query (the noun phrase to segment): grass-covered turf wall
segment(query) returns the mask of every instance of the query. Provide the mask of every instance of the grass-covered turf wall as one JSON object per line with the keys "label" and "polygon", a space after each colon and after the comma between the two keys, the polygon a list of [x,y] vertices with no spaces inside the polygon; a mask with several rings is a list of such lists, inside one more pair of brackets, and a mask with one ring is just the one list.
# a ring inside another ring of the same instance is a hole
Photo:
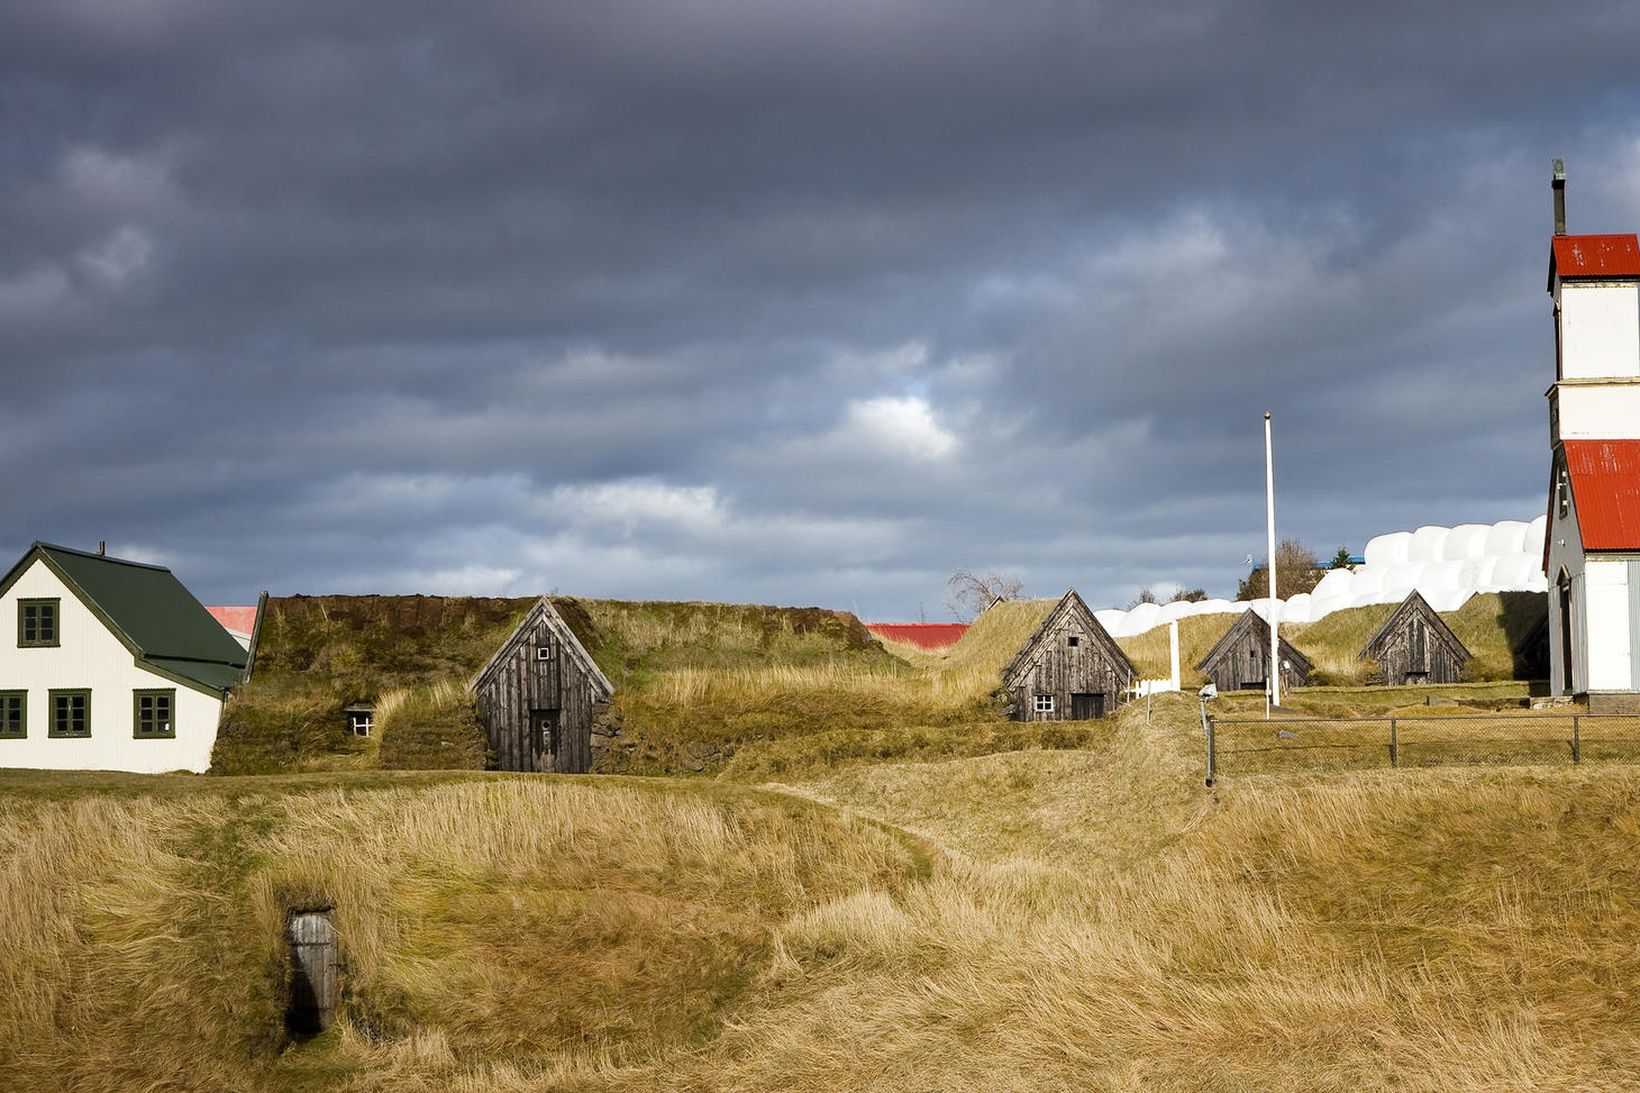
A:
{"label": "grass-covered turf wall", "polygon": [[[987,692],[1000,662],[980,640],[947,668],[913,665],[885,651],[853,614],[814,608],[564,599],[553,604],[615,685],[615,700],[595,736],[597,768],[605,772],[696,773],[718,770],[744,745],[819,732],[869,731],[887,726],[943,726],[999,716]],[[213,759],[214,772],[232,774],[375,768],[482,768],[486,761],[484,738],[464,687],[525,614],[533,600],[429,597],[328,596],[271,599],[260,638],[254,679],[231,698]],[[371,738],[351,735],[343,710],[357,700],[376,704],[376,728]],[[983,670],[972,669],[973,650],[987,650]]]}
{"label": "grass-covered turf wall", "polygon": [[[469,679],[518,623],[534,600],[461,597],[397,596],[295,596],[270,599],[259,636],[253,679],[230,698],[213,756],[213,772],[239,774],[328,769],[364,769],[379,765],[427,766],[435,757],[445,767],[484,767],[483,737],[460,698]],[[376,732],[370,737],[355,737],[348,729],[343,708],[356,700],[378,705]]]}

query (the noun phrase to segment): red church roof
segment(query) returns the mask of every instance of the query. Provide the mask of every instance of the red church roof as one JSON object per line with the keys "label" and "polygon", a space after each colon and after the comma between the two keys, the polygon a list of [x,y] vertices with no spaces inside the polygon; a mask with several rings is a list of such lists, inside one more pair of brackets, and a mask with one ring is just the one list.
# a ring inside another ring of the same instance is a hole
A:
{"label": "red church roof", "polygon": [[868,628],[872,633],[882,638],[904,644],[908,644],[924,649],[938,649],[954,645],[968,629],[968,623],[868,623]]}
{"label": "red church roof", "polygon": [[1562,279],[1640,278],[1640,242],[1635,234],[1605,234],[1601,235],[1573,235],[1552,237],[1551,280],[1557,272]]}
{"label": "red church roof", "polygon": [[1584,551],[1640,551],[1640,440],[1566,440],[1563,444]]}
{"label": "red church roof", "polygon": [[254,630],[257,608],[253,606],[207,606],[206,611],[226,630],[249,634]]}

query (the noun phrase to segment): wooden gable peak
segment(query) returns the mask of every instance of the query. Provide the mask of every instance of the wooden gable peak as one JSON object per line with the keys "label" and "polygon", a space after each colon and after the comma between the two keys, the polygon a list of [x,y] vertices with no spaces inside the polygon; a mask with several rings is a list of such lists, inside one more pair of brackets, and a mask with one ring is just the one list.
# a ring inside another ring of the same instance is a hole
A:
{"label": "wooden gable peak", "polygon": [[1068,590],[1047,614],[1029,638],[1004,669],[1002,675],[1004,686],[1011,688],[1039,654],[1042,643],[1058,628],[1068,615],[1074,615],[1089,639],[1097,644],[1104,655],[1127,672],[1130,680],[1135,673],[1132,663],[1073,587]]}
{"label": "wooden gable peak", "polygon": [[[1198,670],[1211,672],[1214,665],[1251,632],[1259,645],[1268,653],[1268,622],[1249,606],[1194,667]],[[1284,637],[1278,637],[1280,654],[1294,669],[1304,676],[1308,676],[1313,670],[1313,663]]]}
{"label": "wooden gable peak", "polygon": [[1413,589],[1357,655],[1357,659],[1377,658],[1389,638],[1413,616],[1419,616],[1424,620],[1432,636],[1446,647],[1460,663],[1471,660],[1472,654],[1417,589]]}
{"label": "wooden gable peak", "polygon": [[547,596],[542,596],[497,649],[481,670],[468,683],[469,692],[475,691],[523,635],[533,630],[536,624],[544,622],[583,670],[593,685],[599,701],[608,701],[613,695],[614,687],[552,604]]}

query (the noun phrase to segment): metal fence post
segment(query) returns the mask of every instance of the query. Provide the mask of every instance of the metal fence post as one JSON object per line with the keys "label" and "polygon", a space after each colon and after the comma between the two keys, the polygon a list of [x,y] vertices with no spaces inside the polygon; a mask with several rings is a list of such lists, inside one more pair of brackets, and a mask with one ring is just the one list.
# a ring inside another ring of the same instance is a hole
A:
{"label": "metal fence post", "polygon": [[1206,720],[1207,729],[1206,734],[1206,775],[1205,784],[1209,787],[1214,786],[1216,777],[1215,719],[1209,716]]}
{"label": "metal fence post", "polygon": [[1392,768],[1398,767],[1398,741],[1397,720],[1394,718],[1390,718],[1390,727],[1389,754]]}
{"label": "metal fence post", "polygon": [[1573,715],[1572,755],[1573,764],[1580,764],[1580,715]]}

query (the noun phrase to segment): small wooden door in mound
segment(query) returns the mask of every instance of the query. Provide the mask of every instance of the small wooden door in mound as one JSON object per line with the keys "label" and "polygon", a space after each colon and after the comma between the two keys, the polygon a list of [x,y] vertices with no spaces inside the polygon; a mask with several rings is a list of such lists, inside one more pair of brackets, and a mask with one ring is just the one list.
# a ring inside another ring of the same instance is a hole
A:
{"label": "small wooden door in mound", "polygon": [[295,1035],[312,1036],[329,1027],[334,1020],[339,986],[339,958],[336,932],[328,909],[293,913],[289,922],[291,977],[286,1022],[287,1030]]}

